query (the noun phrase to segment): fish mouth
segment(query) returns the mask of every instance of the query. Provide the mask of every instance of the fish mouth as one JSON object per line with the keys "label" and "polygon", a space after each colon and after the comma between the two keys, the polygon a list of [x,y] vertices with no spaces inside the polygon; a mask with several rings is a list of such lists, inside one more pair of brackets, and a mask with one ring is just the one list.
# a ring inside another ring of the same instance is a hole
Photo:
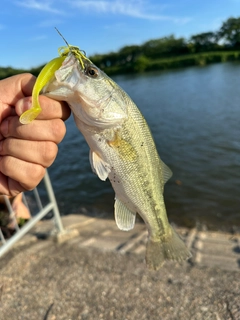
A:
{"label": "fish mouth", "polygon": [[93,66],[93,65],[90,60],[83,58],[81,58],[81,60],[77,57],[76,56],[73,52],[70,51],[67,56],[65,60],[64,60],[60,69],[59,70],[64,68],[71,68],[77,67],[77,70],[83,74],[86,75],[86,71],[89,67]]}
{"label": "fish mouth", "polygon": [[73,53],[69,52],[68,56],[66,58],[63,62],[62,65],[55,73],[56,80],[57,80],[60,82],[64,82],[67,78],[69,76],[76,70],[77,72],[84,73],[85,69],[85,64],[83,69],[82,65],[81,65],[78,60]]}

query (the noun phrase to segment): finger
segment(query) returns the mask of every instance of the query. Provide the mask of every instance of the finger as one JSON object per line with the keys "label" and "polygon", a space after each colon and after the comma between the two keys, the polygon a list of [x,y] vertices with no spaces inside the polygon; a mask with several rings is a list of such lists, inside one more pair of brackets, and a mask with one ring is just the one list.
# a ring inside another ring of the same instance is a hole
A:
{"label": "finger", "polygon": [[21,74],[7,78],[1,81],[1,85],[0,94],[1,100],[6,104],[14,106],[17,102],[20,99],[26,96],[30,96],[36,79],[33,75],[29,73],[24,73],[26,74]]}
{"label": "finger", "polygon": [[2,173],[0,171],[0,195],[15,196],[21,192],[23,192],[27,190],[18,182],[6,176]]}
{"label": "finger", "polygon": [[6,118],[10,116],[12,116],[16,115],[16,113],[14,107],[13,107],[2,101],[1,92],[0,95],[0,123]]}
{"label": "finger", "polygon": [[[2,156],[4,157],[0,157],[0,171],[4,176],[8,177],[13,180],[19,182],[23,189],[28,190],[32,190],[41,181],[45,173],[45,168],[41,165],[28,162],[9,156]],[[9,179],[8,184],[9,190],[11,190],[11,188],[9,184]]]}
{"label": "finger", "polygon": [[45,120],[35,120],[27,125],[22,125],[19,121],[18,117],[17,116],[13,117],[9,117],[3,121],[0,125],[0,132],[5,138],[10,137],[26,140],[37,141],[51,141],[57,143],[61,142],[66,132],[66,128],[64,123],[61,119]]}
{"label": "finger", "polygon": [[[68,119],[71,113],[70,109],[67,104],[66,102],[61,101],[57,101],[43,95],[39,96],[39,102],[42,109],[41,113],[38,115],[37,119],[42,120],[46,120],[51,119],[60,118],[64,120]],[[20,100],[16,103],[16,112],[19,116],[25,111],[31,108],[32,106],[32,97],[27,97]]]}
{"label": "finger", "polygon": [[4,156],[8,155],[19,159],[24,161],[42,165],[44,167],[48,167],[52,164],[56,157],[58,149],[57,145],[51,141],[35,141],[23,140],[12,138],[7,138],[0,142],[0,156]]}

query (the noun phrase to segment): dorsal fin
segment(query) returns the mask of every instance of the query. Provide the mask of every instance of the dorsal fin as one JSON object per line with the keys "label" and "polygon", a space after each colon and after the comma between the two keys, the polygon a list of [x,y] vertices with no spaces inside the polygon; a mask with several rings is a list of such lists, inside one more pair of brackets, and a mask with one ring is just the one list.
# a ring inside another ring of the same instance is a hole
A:
{"label": "dorsal fin", "polygon": [[172,177],[172,172],[170,168],[160,159],[160,164],[162,171],[162,173],[164,184]]}

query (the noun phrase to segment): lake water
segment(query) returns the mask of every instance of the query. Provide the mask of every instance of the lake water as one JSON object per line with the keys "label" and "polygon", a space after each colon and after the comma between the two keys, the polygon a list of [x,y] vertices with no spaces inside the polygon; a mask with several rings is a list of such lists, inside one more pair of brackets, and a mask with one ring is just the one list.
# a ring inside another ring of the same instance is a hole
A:
{"label": "lake water", "polygon": [[[177,225],[190,227],[197,226],[205,226],[210,229],[231,230],[240,230],[240,79],[240,64],[234,63],[226,63],[173,71],[121,76],[114,77],[115,81],[131,96],[145,117],[151,129],[161,158],[173,170],[173,176],[165,188],[165,199],[169,220]],[[113,218],[113,204],[114,194],[109,182],[102,182],[91,171],[88,156],[89,149],[82,136],[77,129],[72,118],[67,121],[67,134],[60,146],[58,157],[49,172],[60,210],[62,214],[85,212],[108,212]]]}

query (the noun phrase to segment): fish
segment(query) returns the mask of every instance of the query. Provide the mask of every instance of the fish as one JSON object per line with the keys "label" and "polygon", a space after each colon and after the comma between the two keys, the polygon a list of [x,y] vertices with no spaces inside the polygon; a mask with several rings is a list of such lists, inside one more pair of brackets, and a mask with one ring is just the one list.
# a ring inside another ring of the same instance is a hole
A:
{"label": "fish", "polygon": [[103,181],[109,179],[115,192],[114,214],[117,227],[121,230],[128,231],[134,228],[136,217],[138,213],[145,223],[148,231],[148,236],[145,259],[147,266],[150,270],[159,270],[166,260],[183,261],[191,258],[191,253],[180,237],[169,223],[163,196],[165,183],[171,178],[172,172],[159,156],[151,131],[144,117],[136,105],[124,90],[86,57],[85,53],[75,46],[71,46],[66,42],[68,46],[59,48],[59,57],[52,60],[46,65],[40,73],[33,89],[33,107],[20,116],[20,123],[26,124],[34,120],[41,110],[37,97],[41,93],[59,101],[66,101],[72,111],[76,125],[88,144],[90,149],[89,158],[93,172]]}

